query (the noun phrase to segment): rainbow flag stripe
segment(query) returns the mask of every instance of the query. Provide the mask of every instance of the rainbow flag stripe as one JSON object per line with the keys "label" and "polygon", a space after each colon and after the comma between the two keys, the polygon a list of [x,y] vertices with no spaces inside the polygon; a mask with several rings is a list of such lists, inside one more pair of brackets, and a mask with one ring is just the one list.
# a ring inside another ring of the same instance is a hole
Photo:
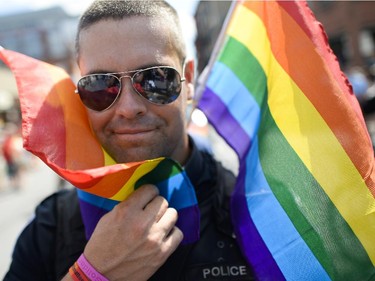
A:
{"label": "rainbow flag stripe", "polygon": [[237,235],[246,257],[260,280],[368,280],[375,277],[375,223],[374,152],[358,103],[332,52],[329,47],[322,27],[316,20],[305,2],[299,1],[245,1],[236,3],[220,47],[220,52],[211,65],[199,105],[213,125],[239,156],[240,168],[235,191],[232,198],[232,213]]}
{"label": "rainbow flag stripe", "polygon": [[151,183],[155,184],[158,188],[161,196],[167,199],[169,205],[175,207],[179,214],[179,218],[176,224],[184,234],[183,244],[194,243],[199,237],[199,232],[200,216],[194,189],[182,168],[169,158],[161,158],[146,162],[137,167],[121,190],[111,197],[105,197],[96,195],[97,193],[90,193],[83,189],[78,189],[78,195],[87,238],[90,238],[100,218],[122,201],[136,189],[144,184]]}
{"label": "rainbow flag stripe", "polygon": [[85,109],[78,96],[74,92],[75,86],[66,72],[60,68],[12,51],[0,47],[0,59],[9,66],[15,76],[19,93],[22,116],[22,132],[24,143],[24,148],[36,155],[58,174],[79,189],[79,197],[87,236],[89,237],[101,216],[112,209],[115,205],[124,200],[137,188],[142,184],[151,183],[156,185],[160,189],[160,194],[168,200],[170,206],[175,208],[179,213],[178,225],[184,233],[183,243],[190,243],[199,239],[200,218],[198,205],[194,189],[184,169],[177,163],[171,159],[161,158],[131,163],[116,163],[102,148],[91,131]]}

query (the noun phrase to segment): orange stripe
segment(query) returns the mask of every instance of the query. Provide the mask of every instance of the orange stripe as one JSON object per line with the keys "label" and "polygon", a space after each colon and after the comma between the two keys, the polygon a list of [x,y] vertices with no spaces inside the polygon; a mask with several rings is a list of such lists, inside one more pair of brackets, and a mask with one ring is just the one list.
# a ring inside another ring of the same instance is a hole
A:
{"label": "orange stripe", "polygon": [[[127,168],[124,166],[125,164],[119,164],[115,166],[120,165],[122,170],[114,173],[109,173],[102,178],[98,183],[91,187],[86,189],[81,188],[83,190],[101,197],[110,198],[114,196],[123,186],[133,174],[136,170],[142,163],[131,163],[131,165],[126,164]],[[104,167],[101,169],[105,169]]]}
{"label": "orange stripe", "polygon": [[[99,144],[91,132],[86,112],[78,97],[74,92],[75,86],[65,72],[58,68],[50,65],[42,65],[46,67],[44,72],[48,73],[49,85],[53,85],[49,91],[44,91],[49,94],[45,97],[41,96],[39,97],[45,99],[45,103],[43,109],[48,109],[50,118],[43,120],[49,127],[58,129],[64,126],[65,132],[60,131],[59,138],[65,138],[65,142],[59,139],[61,144],[65,143],[65,163],[57,163],[60,167],[72,170],[78,170],[94,168],[103,166],[104,162],[103,154]],[[57,112],[61,112],[59,117],[64,120],[61,125],[61,120],[54,118]],[[54,155],[48,155],[51,159]],[[62,154],[62,151],[57,152]]]}
{"label": "orange stripe", "polygon": [[[367,130],[364,126],[363,120],[359,119],[356,113],[353,109],[353,104],[347,99],[348,92],[343,92],[325,63],[317,49],[301,28],[289,15],[285,10],[280,8],[277,3],[271,2],[267,2],[261,6],[251,2],[245,2],[245,6],[259,16],[265,25],[271,45],[272,52],[279,63],[304,93],[324,119],[337,138],[365,181],[373,196],[375,196],[375,174],[373,171],[373,164],[374,160],[373,156],[372,145],[368,135]],[[267,17],[266,15],[279,15],[283,22],[282,24],[272,22],[276,17]],[[298,42],[298,44],[290,44],[290,42]],[[322,73],[323,68],[327,71]],[[357,100],[355,105],[358,106]],[[287,44],[288,48],[284,48]]]}
{"label": "orange stripe", "polygon": [[94,168],[103,166],[104,162],[104,158],[101,147],[91,131],[86,112],[77,96],[72,97],[69,101],[65,102],[64,97],[76,95],[72,92],[66,92],[59,95],[64,105],[64,115],[66,127],[66,164],[68,169],[76,170]]}

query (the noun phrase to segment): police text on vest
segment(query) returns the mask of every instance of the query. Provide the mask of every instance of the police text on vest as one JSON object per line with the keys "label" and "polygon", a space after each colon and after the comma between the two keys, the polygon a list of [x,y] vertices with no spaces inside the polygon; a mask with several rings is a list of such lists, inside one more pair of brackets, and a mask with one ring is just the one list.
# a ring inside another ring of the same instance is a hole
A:
{"label": "police text on vest", "polygon": [[202,273],[203,273],[203,277],[204,279],[208,279],[214,277],[220,277],[241,276],[245,276],[249,273],[247,273],[247,267],[244,265],[238,266],[234,265],[236,266],[216,266],[207,268],[203,268]]}

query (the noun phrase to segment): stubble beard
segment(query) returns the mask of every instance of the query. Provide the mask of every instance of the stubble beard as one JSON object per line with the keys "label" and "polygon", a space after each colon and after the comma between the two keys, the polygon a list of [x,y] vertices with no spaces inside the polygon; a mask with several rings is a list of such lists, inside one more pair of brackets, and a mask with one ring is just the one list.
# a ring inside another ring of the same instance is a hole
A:
{"label": "stubble beard", "polygon": [[171,157],[173,153],[173,147],[167,143],[164,137],[161,141],[160,138],[157,141],[151,144],[140,144],[142,143],[127,144],[126,146],[114,145],[103,145],[103,147],[110,156],[118,163],[127,163],[136,162],[153,159],[161,157]]}

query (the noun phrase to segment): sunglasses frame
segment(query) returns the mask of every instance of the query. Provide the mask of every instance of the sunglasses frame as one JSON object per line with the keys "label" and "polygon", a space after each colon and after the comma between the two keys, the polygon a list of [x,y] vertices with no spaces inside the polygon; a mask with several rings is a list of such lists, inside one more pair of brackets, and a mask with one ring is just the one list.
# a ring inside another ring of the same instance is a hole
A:
{"label": "sunglasses frame", "polygon": [[[91,110],[98,112],[102,112],[107,110],[111,108],[116,102],[120,96],[121,95],[122,87],[122,78],[126,78],[124,77],[130,78],[132,87],[135,92],[144,99],[151,103],[155,105],[159,105],[160,106],[172,103],[173,101],[165,104],[157,103],[152,101],[148,99],[144,96],[134,87],[134,83],[133,79],[138,73],[149,70],[154,69],[161,68],[165,68],[172,69],[177,72],[177,73],[180,77],[179,83],[181,83],[187,80],[184,76],[184,70],[185,62],[183,65],[182,72],[182,76],[176,68],[169,66],[154,66],[142,69],[121,72],[101,73],[94,73],[83,76],[78,80],[77,84],[77,88],[76,88],[74,93],[79,94],[78,88],[78,84],[82,79],[93,76],[100,75],[107,75],[111,76],[115,78],[119,81],[119,90],[114,100],[109,106],[102,110],[95,110],[88,107],[83,103],[82,98],[81,100],[85,107],[89,108]],[[181,91],[180,89],[180,91],[177,96],[177,97],[180,95]],[[134,74],[130,75],[128,75],[132,73]]]}

